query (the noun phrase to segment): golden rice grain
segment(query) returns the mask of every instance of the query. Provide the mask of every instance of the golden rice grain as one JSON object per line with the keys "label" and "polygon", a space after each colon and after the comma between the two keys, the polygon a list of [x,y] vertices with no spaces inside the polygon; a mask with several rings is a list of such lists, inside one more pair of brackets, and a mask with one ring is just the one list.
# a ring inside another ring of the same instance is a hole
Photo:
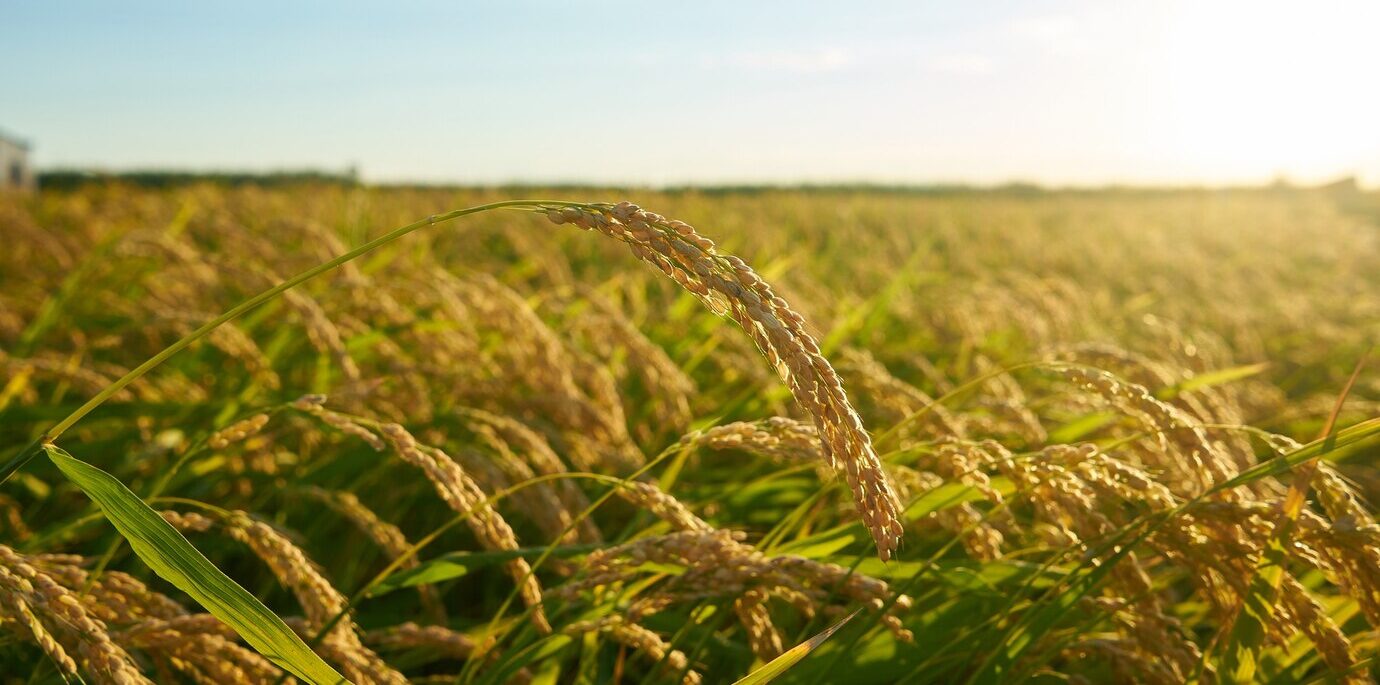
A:
{"label": "golden rice grain", "polygon": [[[488,502],[487,497],[478,486],[451,457],[439,449],[420,445],[412,435],[399,425],[390,423],[382,426],[381,430],[399,456],[406,462],[421,469],[434,486],[439,496],[455,511],[466,515],[468,524],[482,544],[492,549],[517,550],[519,546],[511,527]],[[519,588],[521,596],[531,611],[531,620],[539,632],[548,633],[552,631],[542,607],[541,587],[526,560],[519,557],[507,562],[508,571]]]}
{"label": "golden rice grain", "polygon": [[626,202],[610,206],[591,206],[586,210],[568,207],[546,213],[554,223],[571,223],[586,230],[596,231],[627,243],[636,257],[656,267],[699,298],[714,312],[731,317],[749,335],[804,409],[811,415],[821,436],[821,446],[826,461],[844,475],[851,488],[856,505],[883,561],[891,557],[902,535],[898,502],[859,418],[849,402],[837,374],[821,354],[813,337],[805,330],[804,319],[740,258],[716,253],[713,242],[695,232],[687,223],[667,219]]}

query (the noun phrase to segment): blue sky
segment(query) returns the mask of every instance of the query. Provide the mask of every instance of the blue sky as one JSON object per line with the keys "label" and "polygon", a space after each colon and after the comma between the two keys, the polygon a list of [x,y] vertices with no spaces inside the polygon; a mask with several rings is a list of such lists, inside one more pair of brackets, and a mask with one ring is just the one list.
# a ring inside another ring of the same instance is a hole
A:
{"label": "blue sky", "polygon": [[359,166],[367,180],[444,182],[577,181],[656,184],[796,181],[1128,183],[1256,182],[1284,174],[1306,182],[1353,172],[1380,183],[1380,90],[1374,87],[1380,56],[1380,3],[1115,2],[863,3],[859,2],[499,3],[0,2],[0,129],[32,140],[39,165],[240,169]]}

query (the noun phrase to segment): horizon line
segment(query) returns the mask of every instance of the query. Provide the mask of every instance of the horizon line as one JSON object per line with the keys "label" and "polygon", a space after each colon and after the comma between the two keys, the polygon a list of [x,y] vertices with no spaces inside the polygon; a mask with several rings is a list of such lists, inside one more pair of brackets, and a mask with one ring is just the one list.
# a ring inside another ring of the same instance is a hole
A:
{"label": "horizon line", "polygon": [[279,180],[315,180],[350,183],[371,187],[457,189],[528,188],[570,189],[603,188],[660,191],[707,190],[834,189],[883,190],[1033,190],[1044,191],[1115,190],[1322,189],[1349,187],[1361,192],[1380,190],[1380,185],[1365,183],[1359,173],[1341,173],[1321,179],[1299,180],[1280,173],[1269,179],[1131,181],[1114,179],[1084,182],[1058,182],[1016,177],[1000,180],[834,178],[690,180],[659,182],[600,179],[458,179],[454,180],[393,178],[371,179],[363,176],[356,165],[348,165],[341,169],[303,165],[253,169],[222,167],[145,167],[57,166],[35,169],[36,176],[76,181],[83,178],[135,181],[138,177],[161,178],[168,182]]}

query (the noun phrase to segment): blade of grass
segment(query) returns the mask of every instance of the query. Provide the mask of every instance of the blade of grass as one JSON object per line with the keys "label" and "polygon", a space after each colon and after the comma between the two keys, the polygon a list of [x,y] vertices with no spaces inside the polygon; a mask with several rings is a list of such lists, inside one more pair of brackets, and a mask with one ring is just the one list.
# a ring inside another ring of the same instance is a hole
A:
{"label": "blade of grass", "polygon": [[857,609],[825,630],[790,649],[752,673],[737,681],[734,685],[759,685],[771,682],[802,660],[826,641],[859,613],[862,609]]}
{"label": "blade of grass", "polygon": [[1197,375],[1182,382],[1164,388],[1155,393],[1161,399],[1171,399],[1183,393],[1199,389],[1221,385],[1257,375],[1270,367],[1268,362],[1238,366]]}
{"label": "blade of grass", "polygon": [[404,588],[437,583],[462,577],[477,569],[499,564],[514,558],[535,558],[549,550],[552,558],[563,558],[590,553],[599,547],[592,544],[581,544],[550,547],[528,547],[511,550],[469,551],[452,552],[421,562],[418,566],[393,575],[370,590],[366,597],[373,598]]}
{"label": "blade of grass", "polygon": [[139,557],[157,574],[187,594],[240,635],[248,644],[278,666],[307,682],[320,685],[349,682],[320,658],[275,614],[216,567],[156,512],[113,476],[72,456],[59,447],[48,445],[44,449],[49,458],[62,472],[97,504]]}

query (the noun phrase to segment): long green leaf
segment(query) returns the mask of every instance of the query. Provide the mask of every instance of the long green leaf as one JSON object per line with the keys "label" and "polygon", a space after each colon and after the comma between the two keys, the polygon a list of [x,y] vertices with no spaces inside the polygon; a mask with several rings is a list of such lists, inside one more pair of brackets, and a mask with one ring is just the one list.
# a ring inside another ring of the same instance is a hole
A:
{"label": "long green leaf", "polygon": [[859,613],[859,608],[825,630],[785,652],[760,668],[737,681],[734,685],[759,685],[771,682],[781,675],[821,645]]}
{"label": "long green leaf", "polygon": [[1227,682],[1242,684],[1259,682],[1258,669],[1261,651],[1266,644],[1267,628],[1275,619],[1277,597],[1284,570],[1287,554],[1278,537],[1270,539],[1255,569],[1230,632],[1222,650],[1219,671]]}
{"label": "long green leaf", "polygon": [[[544,547],[530,547],[511,550],[495,550],[479,552],[466,551],[450,553],[422,562],[416,567],[395,573],[376,585],[366,594],[370,597],[376,597],[402,588],[433,584],[462,577],[477,569],[500,564],[516,558],[536,558],[548,549]],[[598,548],[595,544],[557,546],[550,549],[549,557],[564,558],[589,553]]]}
{"label": "long green leaf", "polygon": [[[1236,476],[1213,487],[1211,492],[1218,492],[1226,490],[1267,477],[1275,476],[1289,471],[1299,464],[1315,457],[1322,457],[1380,434],[1380,417],[1363,421],[1336,432],[1325,438],[1308,443],[1298,450],[1259,463],[1243,471]],[[1336,458],[1327,458],[1330,462]]]}
{"label": "long green leaf", "polygon": [[1200,374],[1167,388],[1156,394],[1162,399],[1170,399],[1180,394],[1204,388],[1225,384],[1260,374],[1270,366],[1268,362],[1233,367]]}
{"label": "long green leaf", "polygon": [[320,658],[275,614],[216,567],[156,512],[113,476],[76,458],[55,445],[45,445],[44,449],[51,461],[98,505],[135,552],[154,572],[186,593],[236,632],[250,645],[274,663],[306,682],[323,685],[349,682]]}

